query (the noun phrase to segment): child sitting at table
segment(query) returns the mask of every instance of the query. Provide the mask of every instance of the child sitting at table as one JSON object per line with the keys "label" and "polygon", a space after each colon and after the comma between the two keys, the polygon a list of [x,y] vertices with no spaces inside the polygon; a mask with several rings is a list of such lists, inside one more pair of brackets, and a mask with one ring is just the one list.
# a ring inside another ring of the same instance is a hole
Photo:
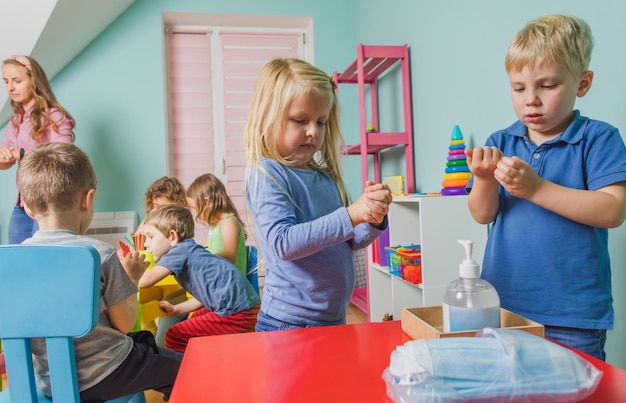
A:
{"label": "child sitting at table", "polygon": [[247,236],[241,219],[234,203],[227,193],[225,186],[216,176],[210,173],[206,173],[196,178],[187,189],[187,203],[195,212],[196,220],[209,226],[209,230],[205,246],[208,251],[225,258],[235,265],[245,277],[247,273],[247,262],[245,242]]}
{"label": "child sitting at table", "polygon": [[170,316],[176,316],[194,312],[189,318],[171,327],[166,334],[164,346],[183,353],[190,338],[195,337],[234,333],[254,332],[261,300],[253,287],[234,265],[227,260],[208,251],[193,240],[194,228],[194,220],[191,213],[187,208],[173,204],[161,206],[148,213],[144,221],[143,228],[146,238],[145,246],[153,255],[156,263],[154,267],[144,273],[139,282],[139,287],[149,287],[172,273],[180,284],[196,298],[174,305],[166,301],[160,302],[160,307]]}
{"label": "child sitting at table", "polygon": [[175,177],[164,176],[151,184],[146,191],[144,199],[145,211],[146,215],[155,208],[165,204],[178,204],[183,206],[187,206],[187,202],[185,189],[181,182]]}
{"label": "child sitting at table", "polygon": [[[182,359],[181,355],[155,345],[150,332],[128,335],[137,319],[137,283],[148,265],[137,252],[128,253],[122,266],[114,247],[107,243],[84,236],[93,218],[96,195],[96,175],[87,155],[76,146],[70,143],[53,142],[40,145],[25,156],[18,169],[18,179],[26,212],[38,222],[39,230],[22,244],[67,244],[82,243],[95,247],[101,258],[100,304],[98,325],[86,335],[75,339],[74,346],[77,375],[81,401],[105,401],[149,389],[155,389],[169,396]],[[33,339],[31,343],[35,369],[38,379],[38,386],[44,395],[51,396],[51,389],[45,343],[44,339]],[[63,316],[63,312],[59,312],[59,320],[72,320]]]}
{"label": "child sitting at table", "polygon": [[[148,188],[145,193],[144,202],[145,213],[148,213],[157,207],[167,204],[176,204],[188,207],[185,188],[177,178],[172,176],[164,176],[154,181]],[[154,287],[141,288],[139,295],[140,304],[147,304],[153,301],[159,301],[166,300],[174,304],[185,301],[187,298],[185,291],[181,286],[174,282],[169,285],[161,285]],[[142,320],[141,325],[142,329],[148,330],[155,334],[157,345],[164,346],[164,340],[166,332],[172,325],[185,319],[186,315],[179,317],[169,317],[161,316],[155,321],[156,310],[144,309],[142,313]],[[142,233],[143,221],[137,229],[137,233]]]}

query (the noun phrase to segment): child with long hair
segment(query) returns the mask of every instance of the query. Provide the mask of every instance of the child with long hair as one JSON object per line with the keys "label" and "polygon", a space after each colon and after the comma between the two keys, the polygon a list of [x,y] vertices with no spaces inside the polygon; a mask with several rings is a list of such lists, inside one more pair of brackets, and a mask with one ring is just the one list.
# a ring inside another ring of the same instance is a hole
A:
{"label": "child with long hair", "polygon": [[[0,169],[5,170],[10,168],[30,151],[40,144],[51,142],[59,142],[72,143],[74,139],[73,129],[75,125],[74,119],[57,101],[43,69],[36,60],[28,56],[14,55],[3,61],[2,72],[5,87],[10,98],[13,111],[3,139],[0,143]],[[9,244],[16,244],[33,235],[37,228],[37,222],[28,216],[24,210],[22,197],[18,187],[18,195],[15,207],[10,218],[9,229]]]}
{"label": "child with long hair", "polygon": [[261,331],[340,324],[346,322],[346,312],[355,284],[354,251],[366,247],[386,229],[388,206],[393,200],[388,186],[367,181],[363,194],[351,205],[341,174],[339,160],[343,142],[339,124],[339,110],[335,84],[331,77],[313,65],[299,59],[275,59],[266,64],[258,77],[244,136],[247,162],[246,199],[255,221],[259,246],[267,265],[264,290],[256,330]]}
{"label": "child with long hair", "polygon": [[187,203],[195,211],[196,219],[208,225],[209,230],[205,246],[206,249],[215,254],[223,257],[232,262],[244,276],[246,276],[247,264],[245,245],[247,235],[241,219],[233,202],[227,193],[224,185],[215,175],[208,173],[197,177],[187,189]]}

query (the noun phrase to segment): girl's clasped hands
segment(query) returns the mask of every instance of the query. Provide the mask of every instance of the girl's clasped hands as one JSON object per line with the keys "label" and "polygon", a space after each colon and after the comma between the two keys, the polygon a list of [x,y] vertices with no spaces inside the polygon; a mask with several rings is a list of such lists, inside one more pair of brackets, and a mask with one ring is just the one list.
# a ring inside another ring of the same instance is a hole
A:
{"label": "girl's clasped hands", "polygon": [[352,222],[355,226],[362,223],[369,223],[377,225],[382,223],[389,210],[389,206],[392,201],[392,195],[389,187],[385,184],[377,184],[371,181],[367,181],[364,191],[357,201],[350,205],[347,209]]}

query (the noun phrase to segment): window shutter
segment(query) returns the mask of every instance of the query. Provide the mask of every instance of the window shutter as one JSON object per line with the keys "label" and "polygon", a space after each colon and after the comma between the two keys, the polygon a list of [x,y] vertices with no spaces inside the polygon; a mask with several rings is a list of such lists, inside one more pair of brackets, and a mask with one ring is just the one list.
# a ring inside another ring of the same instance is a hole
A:
{"label": "window shutter", "polygon": [[[213,27],[209,30],[177,29],[168,29],[168,53],[170,105],[170,145],[169,156],[171,163],[171,170],[186,188],[195,178],[204,173],[212,173],[222,180],[244,223],[253,244],[255,231],[253,221],[249,217],[244,195],[245,171],[245,153],[243,137],[252,95],[258,74],[263,65],[274,58],[297,58],[303,55],[302,30],[293,30],[282,32],[251,32]],[[198,243],[205,244],[207,228],[197,223],[195,239]]]}
{"label": "window shutter", "polygon": [[244,130],[248,115],[253,91],[259,71],[269,61],[276,57],[288,58],[297,58],[299,54],[298,45],[300,35],[296,33],[276,33],[234,32],[222,31],[220,35],[222,60],[223,110],[224,122],[225,160],[224,164],[227,190],[242,216],[248,211],[243,195],[245,176],[245,153],[243,139]]}
{"label": "window shutter", "polygon": [[210,41],[209,31],[177,31],[171,30],[168,34],[169,56],[169,73],[171,120],[171,143],[170,156],[172,164],[173,175],[178,178],[185,187],[189,186],[194,179],[200,175],[215,170],[214,131]]}

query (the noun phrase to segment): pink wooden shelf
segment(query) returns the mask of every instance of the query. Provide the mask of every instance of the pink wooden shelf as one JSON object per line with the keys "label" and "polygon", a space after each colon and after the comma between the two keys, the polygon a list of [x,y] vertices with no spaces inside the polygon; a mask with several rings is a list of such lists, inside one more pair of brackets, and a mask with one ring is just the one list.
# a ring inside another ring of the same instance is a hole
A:
{"label": "pink wooden shelf", "polygon": [[[369,157],[373,157],[374,173],[374,179],[378,184],[381,180],[380,152],[393,147],[404,147],[406,170],[405,174],[406,192],[415,193],[412,115],[410,73],[408,45],[394,46],[375,46],[359,44],[357,48],[357,57],[347,68],[340,73],[335,70],[333,77],[337,84],[354,84],[358,85],[359,119],[359,143],[347,145],[345,150],[348,155],[359,155],[361,159],[362,179],[363,183],[369,179]],[[403,132],[368,132],[367,127],[371,124],[380,131],[378,111],[378,98],[377,87],[379,79],[385,80],[384,73],[400,65],[402,77],[402,96]],[[369,290],[365,288],[355,289],[351,302],[369,316]],[[366,88],[368,89],[369,105],[366,101]]]}
{"label": "pink wooden shelf", "polygon": [[365,313],[369,315],[368,303],[367,288],[356,288],[353,293],[351,300],[352,304],[353,304],[358,308]]}
{"label": "pink wooden shelf", "polygon": [[[391,132],[387,133],[371,132],[367,132],[367,154],[374,154],[388,148],[400,145],[407,145],[409,141],[407,133],[401,132]],[[346,146],[347,153],[351,155],[358,155],[362,153],[361,144],[355,144]]]}
{"label": "pink wooden shelf", "polygon": [[[333,76],[337,84],[358,84],[360,121],[360,144],[347,145],[346,152],[350,155],[361,155],[362,171],[362,181],[369,179],[369,162],[367,156],[374,156],[374,178],[375,182],[381,182],[379,153],[385,149],[397,146],[404,146],[405,152],[406,171],[405,175],[407,192],[412,194],[415,190],[414,185],[413,138],[409,54],[407,45],[394,46],[375,46],[359,44],[357,48],[357,58],[341,73],[335,71]],[[367,132],[368,112],[366,108],[366,86],[368,86],[370,99],[369,123],[379,129],[377,82],[381,75],[399,63],[402,71],[403,132]]]}

